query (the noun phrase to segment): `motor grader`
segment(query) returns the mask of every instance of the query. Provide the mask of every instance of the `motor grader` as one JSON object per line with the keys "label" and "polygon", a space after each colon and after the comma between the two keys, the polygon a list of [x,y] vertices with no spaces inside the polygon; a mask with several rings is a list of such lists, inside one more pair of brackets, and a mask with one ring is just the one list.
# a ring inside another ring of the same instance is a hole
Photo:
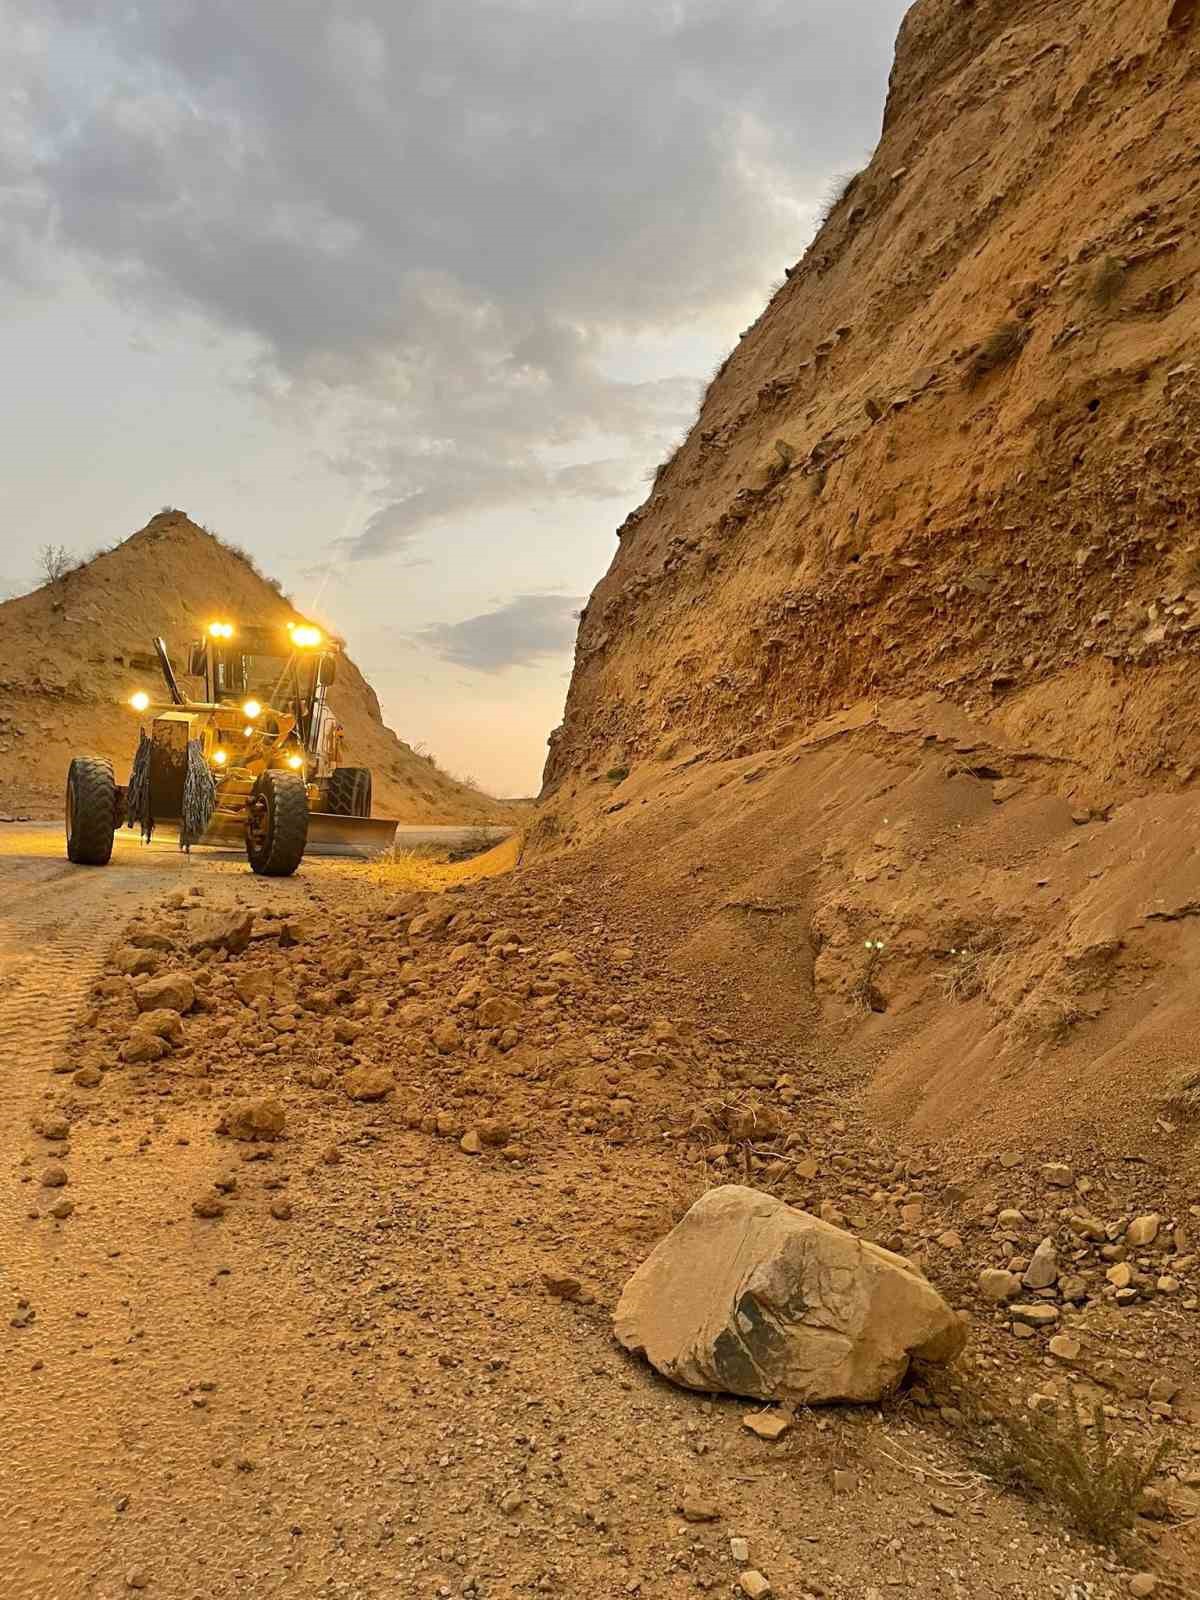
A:
{"label": "motor grader", "polygon": [[370,854],[391,846],[397,824],[372,818],[372,776],[369,769],[341,766],[342,729],[326,698],[336,676],[341,643],[298,618],[281,627],[245,626],[215,620],[189,651],[187,674],[199,696],[185,695],[163,639],[153,641],[167,693],[161,701],[140,690],[128,702],[141,719],[140,740],[127,785],[116,783],[111,761],[95,756],[76,757],[69,766],[66,799],[67,856],[72,863],[107,865],[118,826],[138,827],[147,841],[162,824],[177,830],[181,846],[243,844],[252,870],[264,876],[291,876],[307,853]]}

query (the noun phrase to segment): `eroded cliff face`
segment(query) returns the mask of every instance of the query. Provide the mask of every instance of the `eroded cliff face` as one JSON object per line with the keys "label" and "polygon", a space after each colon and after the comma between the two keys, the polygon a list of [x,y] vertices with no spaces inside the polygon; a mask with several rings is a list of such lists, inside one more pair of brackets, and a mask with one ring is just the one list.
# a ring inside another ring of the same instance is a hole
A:
{"label": "eroded cliff face", "polygon": [[715,756],[783,748],[821,719],[863,700],[936,695],[1013,747],[1035,747],[1057,792],[1084,809],[1191,782],[1200,754],[1194,683],[1200,631],[1200,380],[1197,201],[1200,190],[1200,25],[1194,0],[919,0],[902,27],[881,142],[805,255],[718,373],[690,435],[619,533],[619,550],[584,614],[564,726],[552,738],[547,793],[583,776],[703,747]]}

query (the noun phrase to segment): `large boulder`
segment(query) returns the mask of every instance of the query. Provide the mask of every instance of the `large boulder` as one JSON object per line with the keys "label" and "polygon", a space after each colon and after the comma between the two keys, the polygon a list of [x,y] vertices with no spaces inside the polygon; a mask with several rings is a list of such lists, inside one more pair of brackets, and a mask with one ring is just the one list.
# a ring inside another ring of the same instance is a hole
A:
{"label": "large boulder", "polygon": [[660,1243],[626,1285],[616,1312],[615,1335],[628,1350],[643,1354],[662,1375],[688,1389],[802,1403],[876,1401],[899,1387],[913,1358],[940,1363],[953,1359],[965,1344],[966,1324],[905,1260],[761,1192],[737,1185],[708,1191]]}

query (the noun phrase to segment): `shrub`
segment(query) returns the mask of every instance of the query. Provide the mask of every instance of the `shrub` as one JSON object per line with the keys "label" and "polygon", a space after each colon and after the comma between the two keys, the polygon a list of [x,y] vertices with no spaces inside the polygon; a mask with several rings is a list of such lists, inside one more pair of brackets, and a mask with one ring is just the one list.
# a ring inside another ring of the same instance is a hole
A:
{"label": "shrub", "polygon": [[1053,1411],[1023,1412],[990,1396],[976,1420],[980,1429],[972,1448],[981,1470],[1004,1488],[1032,1491],[1058,1503],[1082,1531],[1102,1544],[1119,1545],[1132,1530],[1144,1490],[1163,1463],[1169,1441],[1143,1449],[1112,1437],[1103,1407],[1096,1404],[1089,1419],[1094,1437],[1088,1441],[1085,1420],[1073,1395]]}
{"label": "shrub", "polygon": [[818,209],[818,227],[824,226],[857,185],[862,175],[861,171],[837,174],[829,183]]}
{"label": "shrub", "polygon": [[619,765],[609,769],[605,775],[607,780],[613,783],[622,783],[629,775],[629,767]]}
{"label": "shrub", "polygon": [[1026,331],[1020,323],[1009,321],[1000,325],[985,339],[974,350],[967,369],[966,380],[969,386],[980,382],[984,377],[1014,360],[1019,354],[1026,340]]}
{"label": "shrub", "polygon": [[38,558],[39,568],[43,575],[46,583],[53,585],[61,583],[76,564],[64,546],[48,544],[41,547]]}

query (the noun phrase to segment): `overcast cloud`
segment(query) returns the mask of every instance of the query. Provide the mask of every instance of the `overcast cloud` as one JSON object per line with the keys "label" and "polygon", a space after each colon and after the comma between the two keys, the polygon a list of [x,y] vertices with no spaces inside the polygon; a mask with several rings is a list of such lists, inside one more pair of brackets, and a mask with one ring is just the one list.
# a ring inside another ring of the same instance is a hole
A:
{"label": "overcast cloud", "polygon": [[583,597],[551,594],[518,595],[491,611],[451,624],[436,625],[421,631],[417,637],[445,661],[484,672],[501,672],[512,666],[529,666],[545,658],[561,656],[572,647]]}
{"label": "overcast cloud", "polygon": [[[686,357],[754,308],[808,239],[814,203],[833,172],[861,163],[876,140],[900,0],[140,0],[0,0],[0,273],[24,296],[55,296],[75,273],[145,323],[148,345],[169,345],[172,318],[241,342],[239,388],[277,425],[316,442],[357,510],[339,537],[350,561],[376,564],[475,517],[558,508],[614,526],[638,496],[638,483],[694,407],[700,373]],[[582,590],[600,573],[573,576]]]}

